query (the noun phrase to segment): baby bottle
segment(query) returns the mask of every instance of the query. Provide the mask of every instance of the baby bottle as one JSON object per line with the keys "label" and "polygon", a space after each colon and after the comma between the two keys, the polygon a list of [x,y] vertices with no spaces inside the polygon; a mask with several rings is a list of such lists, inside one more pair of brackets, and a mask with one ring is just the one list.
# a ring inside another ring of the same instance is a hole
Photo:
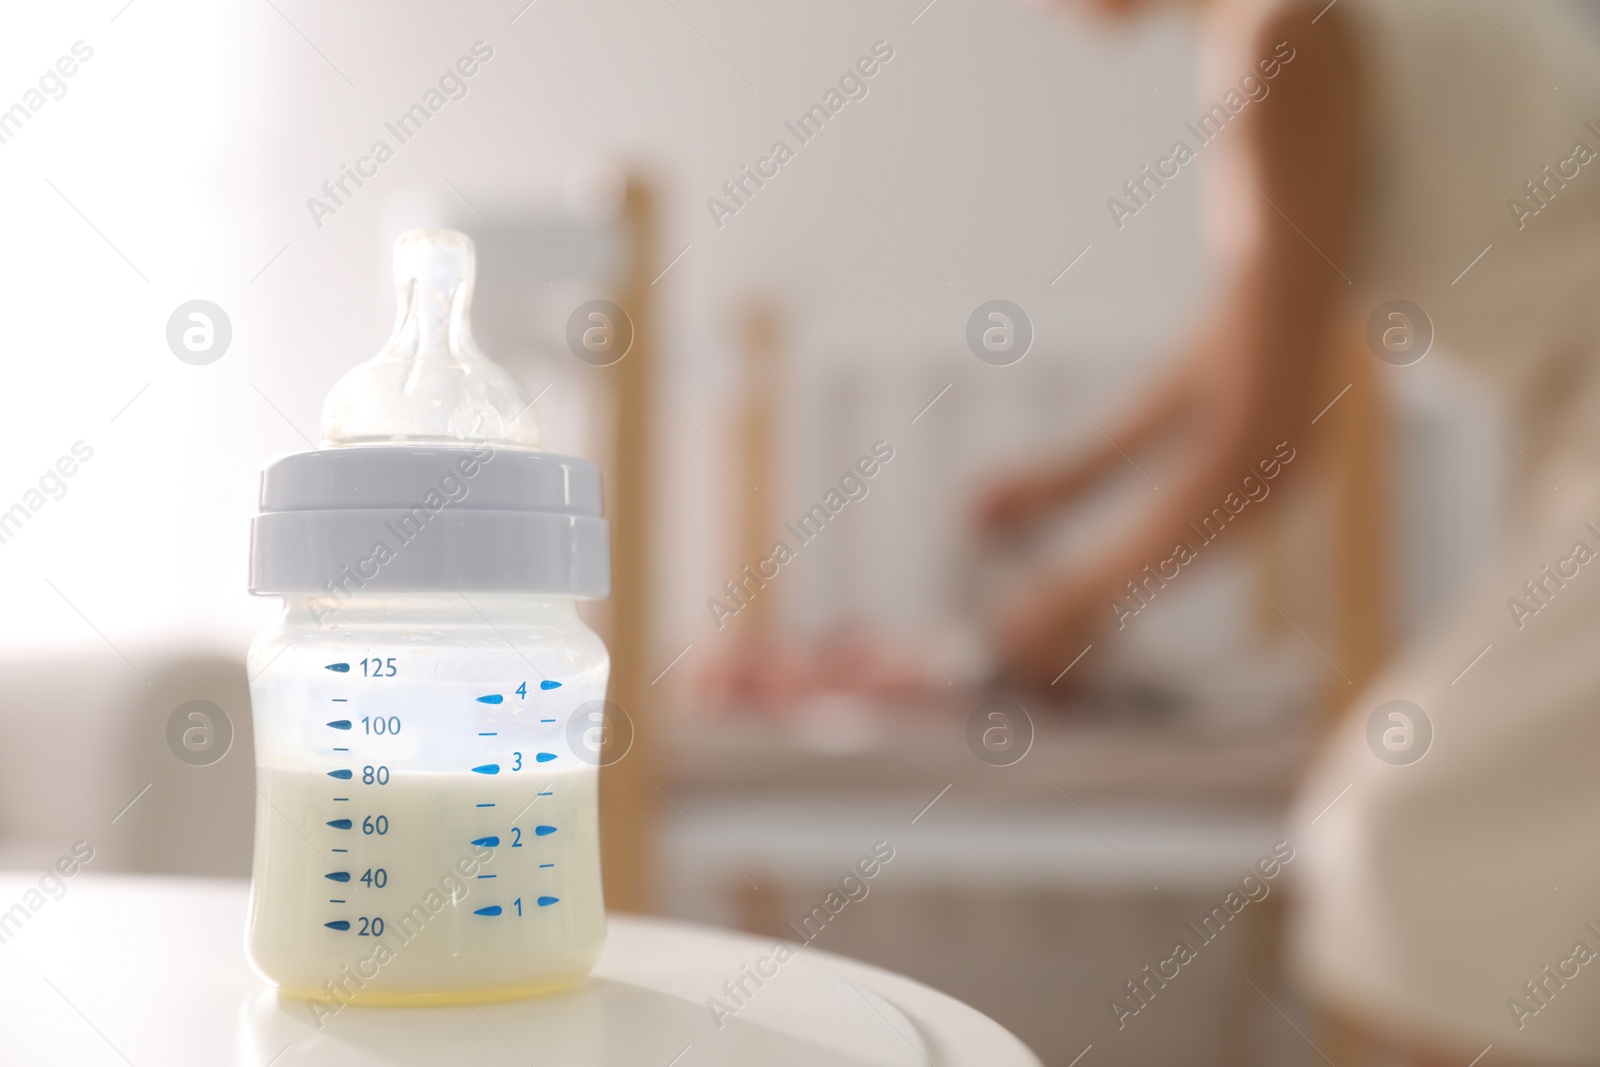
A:
{"label": "baby bottle", "polygon": [[283,456],[266,466],[252,536],[250,592],[283,597],[283,611],[248,652],[258,791],[247,951],[256,970],[279,987],[330,1014],[349,1004],[481,1003],[571,986],[592,969],[605,935],[598,843],[598,729],[609,665],[606,648],[578,616],[575,601],[609,594],[609,551],[598,470],[583,460],[541,452],[532,400],[517,381],[475,347],[468,324],[475,258],[469,238],[450,230],[415,230],[400,237],[394,253],[399,312],[392,337],[378,356],[346,373],[327,398],[321,423],[325,449]]}

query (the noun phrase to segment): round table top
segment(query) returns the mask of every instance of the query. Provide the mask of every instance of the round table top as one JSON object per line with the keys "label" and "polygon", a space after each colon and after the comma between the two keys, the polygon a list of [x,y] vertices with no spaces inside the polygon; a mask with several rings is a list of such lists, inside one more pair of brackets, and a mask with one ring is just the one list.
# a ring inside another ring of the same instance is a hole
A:
{"label": "round table top", "polygon": [[348,1008],[319,1020],[304,1001],[281,998],[249,968],[243,949],[247,888],[245,882],[86,874],[41,885],[39,874],[0,872],[0,1064],[246,1065],[251,1066],[437,1064],[688,1067],[734,1064],[1038,1067],[1038,1060],[1004,1028],[956,1000],[901,976],[803,945],[735,1016],[718,1021],[707,1004],[742,968],[773,952],[772,940],[673,921],[613,914],[603,955],[588,981],[576,991],[521,1001],[458,1007]]}

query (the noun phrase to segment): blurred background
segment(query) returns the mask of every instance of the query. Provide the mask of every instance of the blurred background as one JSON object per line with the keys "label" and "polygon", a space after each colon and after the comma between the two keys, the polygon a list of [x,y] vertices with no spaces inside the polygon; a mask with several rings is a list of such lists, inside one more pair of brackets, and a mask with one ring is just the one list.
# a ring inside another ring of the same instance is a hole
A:
{"label": "blurred background", "polygon": [[[1106,1006],[1276,843],[1297,776],[1355,680],[1341,675],[1427,628],[1501,546],[1509,444],[1494,428],[1496,396],[1432,359],[1361,385],[1316,425],[1338,458],[1281,502],[1270,524],[1215,549],[1120,636],[1088,653],[1060,697],[1018,697],[1024,756],[1000,758],[973,743],[973,589],[999,579],[969,544],[971,502],[997,470],[1087,442],[1159,369],[1179,331],[1217,295],[1200,236],[1196,182],[1173,182],[1125,229],[1109,221],[1105,201],[1195,114],[1195,27],[1174,14],[1103,32],[1083,13],[968,0],[743,4],[720,0],[516,0],[461,4],[110,2],[8,8],[0,35],[1,92],[17,95],[81,41],[93,55],[0,144],[7,381],[0,389],[0,510],[13,506],[80,442],[93,454],[0,542],[0,867],[41,868],[78,837],[95,842],[93,870],[247,876],[253,794],[244,649],[277,608],[244,593],[249,521],[268,457],[311,447],[328,387],[386,338],[394,308],[389,251],[399,232],[426,224],[463,229],[479,248],[478,342],[536,393],[548,449],[602,461],[620,554],[616,597],[589,613],[613,647],[618,700],[637,727],[636,749],[606,772],[607,893],[613,905],[776,935],[807,913],[858,855],[887,840],[896,858],[816,944],[921,979],[989,1013],[1054,1065],[1094,1044],[1094,1063],[1308,1064],[1309,1011],[1279,972],[1282,884],[1195,965],[1203,974],[1124,1032]],[[948,682],[946,698],[907,700],[818,690],[773,707],[746,707],[706,680],[746,640],[804,647],[878,643]],[[894,454],[856,499],[731,618],[708,606],[880,441]],[[737,209],[725,190],[880,41],[893,51],[854,99]],[[173,760],[162,732],[173,708],[195,698],[222,706],[235,734],[228,756],[204,768]],[[974,308],[996,298],[1024,308],[1034,335],[1026,359],[1002,368],[975,359],[965,335]],[[604,369],[574,357],[568,319],[593,298],[623,305],[637,332],[627,358]],[[174,359],[165,331],[175,307],[211,300],[232,323],[225,356],[201,367]],[[478,71],[409,138],[388,128],[477,45]],[[1060,531],[1059,544],[1092,542],[1100,520],[1152,490],[1134,477]],[[361,183],[326,191],[382,140],[393,150]]]}

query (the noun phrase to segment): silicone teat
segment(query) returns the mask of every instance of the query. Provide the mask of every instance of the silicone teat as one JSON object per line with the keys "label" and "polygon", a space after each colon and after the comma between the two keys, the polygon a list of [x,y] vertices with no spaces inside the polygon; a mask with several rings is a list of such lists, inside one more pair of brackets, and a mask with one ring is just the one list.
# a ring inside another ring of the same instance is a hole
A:
{"label": "silicone teat", "polygon": [[416,229],[403,234],[396,242],[393,262],[399,309],[393,334],[377,356],[346,373],[330,391],[323,408],[322,433],[325,444],[393,443],[484,443],[502,447],[537,449],[541,439],[532,397],[513,376],[478,350],[470,331],[470,306],[475,278],[474,243],[463,233],[442,229]]}

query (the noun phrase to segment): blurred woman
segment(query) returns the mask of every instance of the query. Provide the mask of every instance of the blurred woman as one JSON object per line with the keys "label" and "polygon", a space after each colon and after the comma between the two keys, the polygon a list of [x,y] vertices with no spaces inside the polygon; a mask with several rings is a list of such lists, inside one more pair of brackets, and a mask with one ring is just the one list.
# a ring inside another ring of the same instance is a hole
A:
{"label": "blurred woman", "polygon": [[[1159,388],[1093,452],[1011,477],[982,500],[981,523],[1000,534],[1072,502],[1150,449],[1183,455],[1184,467],[1104,558],[1041,578],[996,627],[1012,669],[1044,686],[1108,623],[1130,580],[1192,538],[1188,520],[1211,511],[1281,442],[1303,441],[1323,405],[1328,361],[1382,304],[1401,297],[1425,308],[1439,342],[1434,358],[1460,358],[1501,394],[1508,415],[1499,428],[1523,455],[1511,552],[1488,609],[1461,613],[1451,631],[1401,659],[1356,702],[1307,785],[1291,831],[1304,859],[1294,958],[1298,975],[1324,1008],[1419,1062],[1465,1066],[1492,1044],[1486,1063],[1600,1062],[1600,564],[1600,416],[1600,47],[1586,5],[1495,0],[1200,0],[1205,50],[1197,102],[1217,119],[1185,139],[1201,153],[1206,225],[1227,284],[1216,316],[1198,329]],[[1432,748],[1420,762],[1399,767],[1378,759],[1366,741],[1368,713],[1388,699],[1412,700],[1432,721]],[[1099,8],[1120,13],[1156,5],[1135,0],[1100,0]]]}

